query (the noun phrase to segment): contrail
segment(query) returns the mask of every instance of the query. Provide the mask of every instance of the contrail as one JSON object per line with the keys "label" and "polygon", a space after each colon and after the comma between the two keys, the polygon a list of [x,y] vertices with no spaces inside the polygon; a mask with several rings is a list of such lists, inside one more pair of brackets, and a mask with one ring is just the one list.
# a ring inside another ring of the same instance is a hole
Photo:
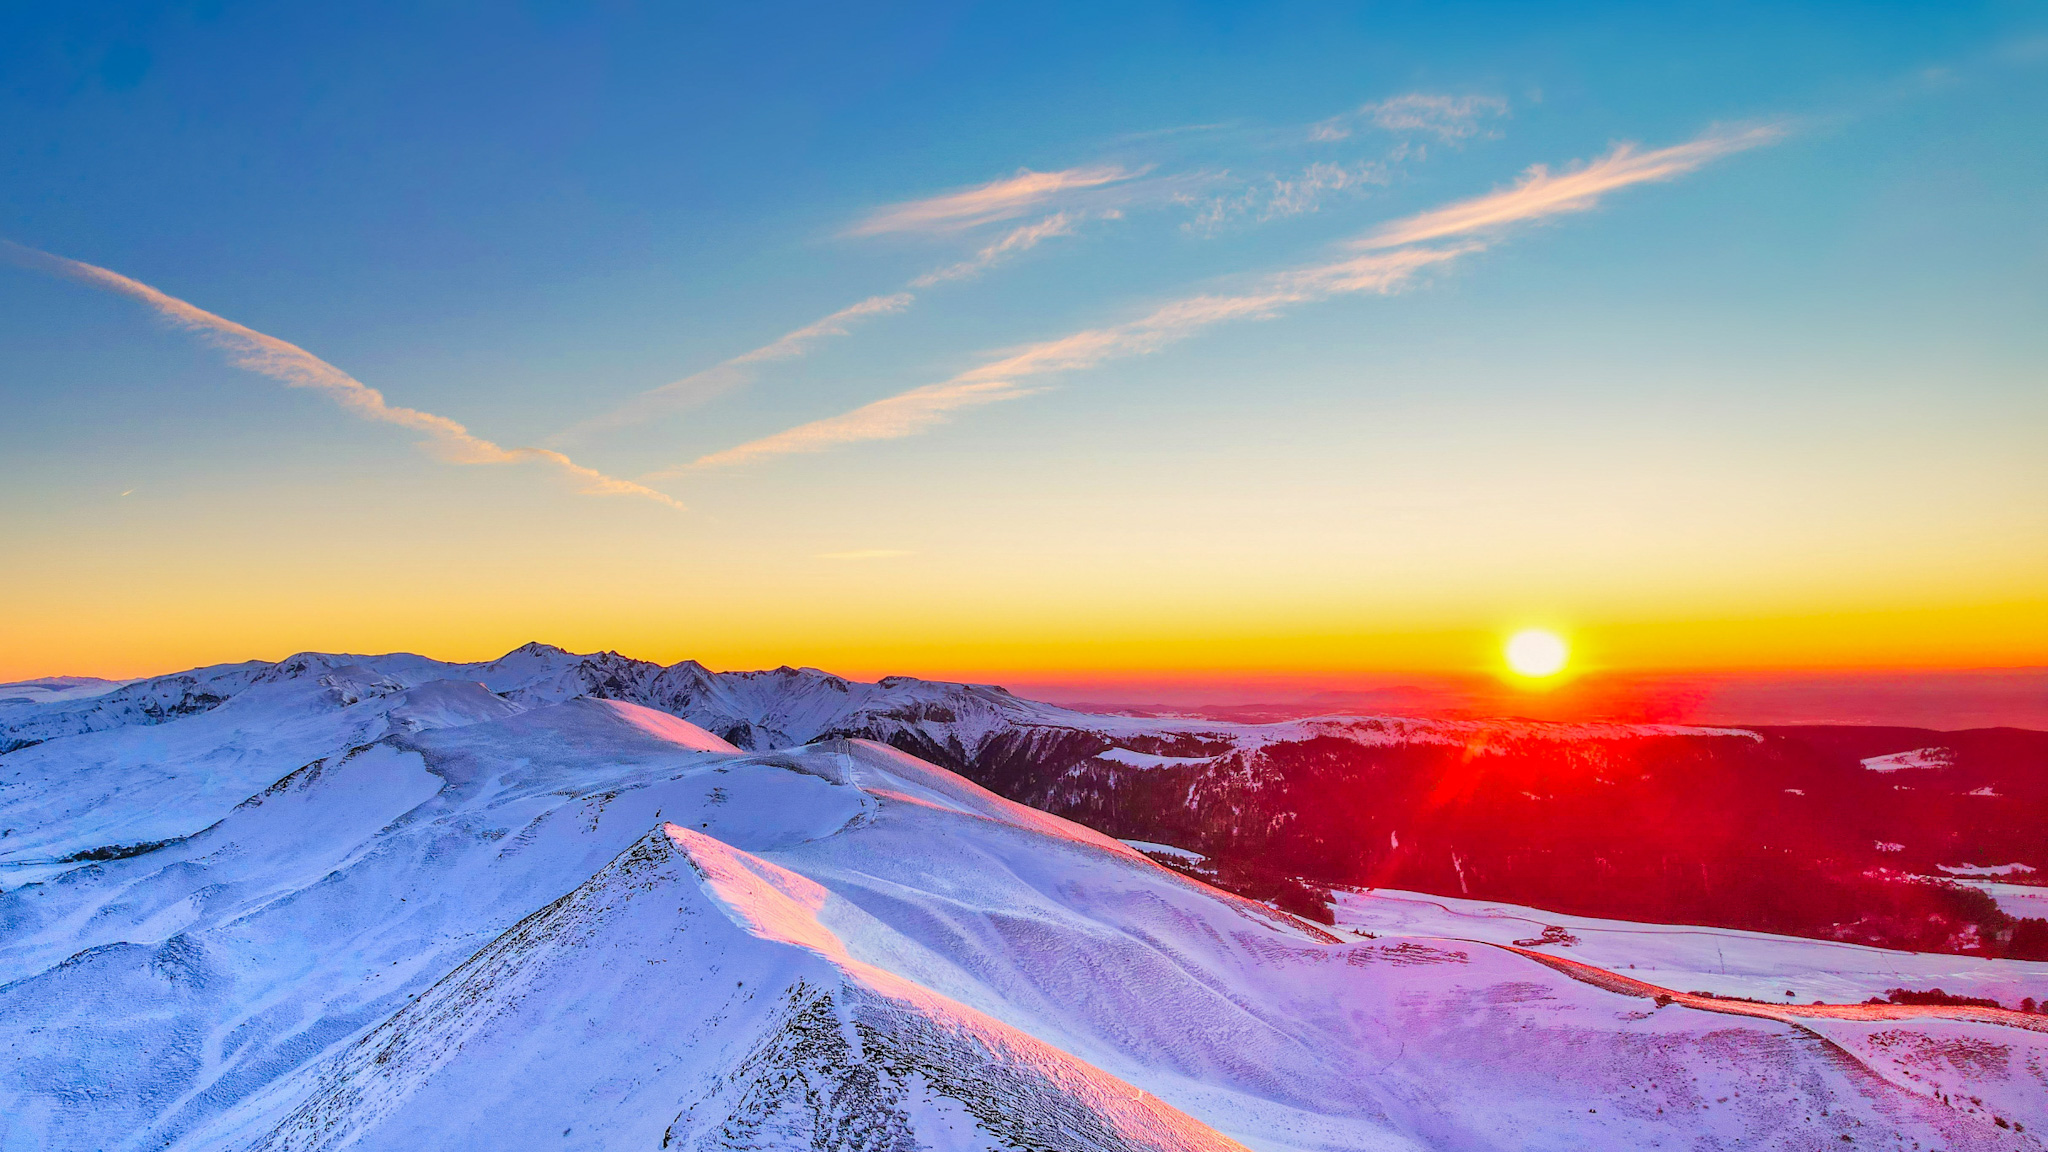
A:
{"label": "contrail", "polygon": [[563,453],[535,447],[505,447],[475,435],[459,422],[436,414],[388,403],[382,393],[299,347],[204,310],[117,272],[0,239],[0,253],[16,264],[138,299],[171,322],[194,333],[228,353],[235,365],[291,386],[318,390],[362,419],[398,425],[425,434],[447,460],[463,464],[499,464],[538,460],[574,477],[583,493],[640,496],[679,509],[684,505],[663,492],[577,464]]}
{"label": "contrail", "polygon": [[642,393],[614,409],[573,426],[554,439],[574,438],[631,424],[702,403],[753,382],[759,364],[801,357],[825,337],[847,335],[853,323],[870,316],[899,312],[913,303],[914,295],[904,292],[891,295],[871,297],[788,333],[766,345],[727,359],[712,367]]}

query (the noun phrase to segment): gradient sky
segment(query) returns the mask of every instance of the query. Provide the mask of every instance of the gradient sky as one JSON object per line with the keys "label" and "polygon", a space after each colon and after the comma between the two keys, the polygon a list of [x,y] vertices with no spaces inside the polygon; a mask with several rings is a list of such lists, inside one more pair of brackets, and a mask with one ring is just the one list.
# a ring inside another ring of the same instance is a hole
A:
{"label": "gradient sky", "polygon": [[0,675],[132,674],[315,649],[488,657],[528,639],[733,667],[785,664],[970,677],[1482,670],[1512,628],[1544,624],[1571,636],[1586,668],[2009,667],[2048,664],[2048,7],[2040,5],[750,5],[731,12],[628,5],[10,5],[0,13]]}

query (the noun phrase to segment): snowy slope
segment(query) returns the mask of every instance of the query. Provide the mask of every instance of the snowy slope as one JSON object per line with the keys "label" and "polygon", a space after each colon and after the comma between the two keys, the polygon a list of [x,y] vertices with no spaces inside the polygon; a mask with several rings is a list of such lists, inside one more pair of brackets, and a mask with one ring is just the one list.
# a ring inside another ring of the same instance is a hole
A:
{"label": "snowy slope", "polygon": [[[590,695],[661,676],[528,654],[463,669],[410,658],[311,657],[260,672],[225,701],[190,713],[54,736],[0,758],[0,810],[21,879],[0,897],[0,1149],[696,1148],[1292,1150],[1781,1147],[2036,1148],[2048,1115],[2048,1031],[1951,1020],[1797,1024],[1669,1007],[1594,987],[1512,952],[1422,932],[1348,941],[1159,868],[1119,841],[1001,798],[904,752],[858,739],[748,752],[666,711]],[[89,842],[132,850],[55,864]],[[830,711],[794,703],[768,728]]]}
{"label": "snowy slope", "polygon": [[1955,878],[1951,882],[1975,888],[1990,896],[2002,911],[2016,918],[2048,918],[2048,886],[2018,884],[1968,878]]}

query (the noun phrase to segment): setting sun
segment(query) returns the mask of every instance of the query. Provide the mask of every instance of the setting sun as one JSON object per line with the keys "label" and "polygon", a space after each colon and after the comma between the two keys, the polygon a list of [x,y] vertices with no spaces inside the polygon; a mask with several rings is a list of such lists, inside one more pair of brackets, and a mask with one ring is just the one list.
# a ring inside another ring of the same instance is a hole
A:
{"label": "setting sun", "polygon": [[1510,668],[1519,675],[1534,678],[1548,677],[1561,671],[1567,663],[1569,648],[1566,642],[1553,632],[1540,629],[1529,629],[1517,633],[1510,637],[1505,646],[1505,658]]}

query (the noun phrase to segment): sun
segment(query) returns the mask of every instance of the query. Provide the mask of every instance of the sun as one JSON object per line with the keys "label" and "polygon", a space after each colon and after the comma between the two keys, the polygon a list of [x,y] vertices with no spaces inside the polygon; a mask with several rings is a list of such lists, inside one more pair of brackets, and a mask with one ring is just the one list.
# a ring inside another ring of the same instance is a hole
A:
{"label": "sun", "polygon": [[1527,629],[1516,633],[1507,640],[1505,647],[1506,662],[1515,673],[1528,678],[1543,678],[1558,674],[1566,665],[1569,654],[1569,647],[1565,640],[1551,631],[1540,629]]}

